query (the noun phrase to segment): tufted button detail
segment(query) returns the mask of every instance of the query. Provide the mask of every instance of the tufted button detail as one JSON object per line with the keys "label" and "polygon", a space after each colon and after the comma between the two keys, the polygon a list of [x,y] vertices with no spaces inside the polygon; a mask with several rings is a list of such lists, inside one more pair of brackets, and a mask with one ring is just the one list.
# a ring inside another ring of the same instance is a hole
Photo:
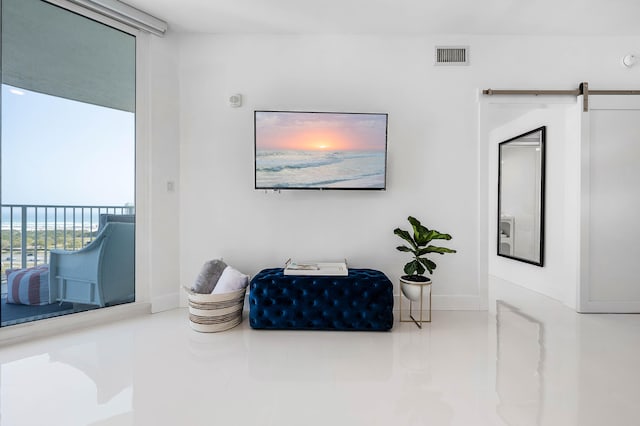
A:
{"label": "tufted button detail", "polygon": [[389,330],[393,325],[393,286],[386,276],[379,271],[367,269],[349,269],[349,277],[328,277],[284,276],[281,268],[263,270],[251,280],[250,311],[250,324],[252,328],[287,329],[367,330]]}

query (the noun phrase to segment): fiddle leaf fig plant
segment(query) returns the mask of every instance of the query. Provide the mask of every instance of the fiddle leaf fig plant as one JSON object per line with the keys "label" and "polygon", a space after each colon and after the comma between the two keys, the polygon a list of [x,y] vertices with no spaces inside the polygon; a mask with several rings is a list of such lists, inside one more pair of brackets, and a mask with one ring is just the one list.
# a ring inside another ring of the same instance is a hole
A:
{"label": "fiddle leaf fig plant", "polygon": [[433,240],[452,240],[451,235],[428,229],[415,218],[409,215],[408,220],[412,226],[413,233],[398,228],[394,229],[394,233],[410,244],[396,247],[397,251],[412,253],[413,259],[404,266],[404,271],[408,279],[414,279],[419,276],[423,276],[427,269],[431,275],[436,267],[436,263],[426,257],[429,254],[436,253],[442,255],[446,253],[456,253],[456,250],[451,249],[444,247],[435,246],[430,244]]}

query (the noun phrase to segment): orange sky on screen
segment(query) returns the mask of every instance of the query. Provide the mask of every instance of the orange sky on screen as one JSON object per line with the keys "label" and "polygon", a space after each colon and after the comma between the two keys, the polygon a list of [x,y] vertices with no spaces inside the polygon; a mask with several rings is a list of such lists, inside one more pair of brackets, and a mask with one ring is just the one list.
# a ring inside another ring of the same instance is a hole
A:
{"label": "orange sky on screen", "polygon": [[383,152],[385,148],[386,137],[386,116],[379,114],[368,114],[310,113],[268,112],[256,112],[256,150],[326,151],[352,151],[363,150]]}
{"label": "orange sky on screen", "polygon": [[289,149],[306,150],[311,151],[316,150],[320,151],[325,150],[336,150],[336,151],[348,149],[349,147],[343,137],[338,134],[333,133],[329,131],[317,131],[313,132],[304,132],[292,134],[287,138],[282,141],[282,148]]}

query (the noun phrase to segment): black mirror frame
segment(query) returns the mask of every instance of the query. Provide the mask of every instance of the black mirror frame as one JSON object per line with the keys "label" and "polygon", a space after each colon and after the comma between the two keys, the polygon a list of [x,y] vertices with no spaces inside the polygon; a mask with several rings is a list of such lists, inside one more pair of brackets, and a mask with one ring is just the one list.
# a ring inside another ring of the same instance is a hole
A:
{"label": "black mirror frame", "polygon": [[[519,135],[499,143],[498,148],[498,185],[497,202],[498,206],[497,215],[497,255],[503,257],[523,262],[542,267],[544,266],[545,218],[545,167],[546,135],[546,125]],[[541,132],[540,153],[540,180],[540,236],[539,261],[532,260],[528,259],[500,253],[501,237],[500,231],[501,213],[501,201],[502,149],[502,145],[538,132]]]}

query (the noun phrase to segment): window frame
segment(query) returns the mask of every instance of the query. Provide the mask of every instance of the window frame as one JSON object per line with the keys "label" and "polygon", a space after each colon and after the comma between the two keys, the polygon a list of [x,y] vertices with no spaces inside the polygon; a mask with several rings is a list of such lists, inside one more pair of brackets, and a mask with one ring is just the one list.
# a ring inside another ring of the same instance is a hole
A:
{"label": "window frame", "polygon": [[[0,328],[0,344],[25,340],[36,337],[50,335],[52,331],[59,332],[103,323],[109,321],[151,312],[150,293],[150,258],[149,253],[150,243],[150,198],[149,193],[150,187],[149,176],[151,168],[150,131],[150,115],[148,82],[149,68],[149,38],[151,34],[118,21],[67,0],[40,0],[121,31],[135,37],[135,186],[134,201],[136,209],[135,232],[135,297],[134,302],[65,316],[28,322]],[[0,0],[0,15],[2,10],[2,0]],[[0,102],[0,115],[2,107]]]}

